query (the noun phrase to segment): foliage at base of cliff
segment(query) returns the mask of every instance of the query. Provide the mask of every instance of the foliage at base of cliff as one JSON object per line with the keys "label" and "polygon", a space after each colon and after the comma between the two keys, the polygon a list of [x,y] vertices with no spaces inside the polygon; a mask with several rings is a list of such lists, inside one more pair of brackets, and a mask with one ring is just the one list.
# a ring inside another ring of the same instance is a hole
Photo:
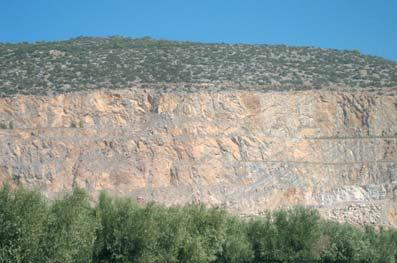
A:
{"label": "foliage at base of cliff", "polygon": [[90,201],[86,193],[78,189],[61,199],[54,201],[48,201],[37,192],[20,188],[13,190],[6,186],[0,190],[0,262],[172,262],[189,262],[196,263],[215,262],[219,263],[250,262],[339,262],[397,262],[397,231],[367,227],[362,230],[349,225],[321,220],[316,210],[307,210],[301,207],[269,213],[265,216],[249,219],[244,219],[233,216],[221,209],[191,205],[167,208],[152,203],[142,206],[127,198],[112,198],[102,193],[96,205],[90,205]]}

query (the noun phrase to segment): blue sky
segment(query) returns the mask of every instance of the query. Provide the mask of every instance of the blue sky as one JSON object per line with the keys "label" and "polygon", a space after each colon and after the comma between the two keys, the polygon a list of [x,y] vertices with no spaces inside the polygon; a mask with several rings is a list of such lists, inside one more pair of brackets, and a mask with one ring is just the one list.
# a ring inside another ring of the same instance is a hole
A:
{"label": "blue sky", "polygon": [[297,46],[311,46],[342,49],[356,49],[363,53],[380,56],[397,61],[397,0],[244,0],[123,0],[0,0],[0,42],[13,42],[49,40],[60,40],[83,35],[100,36],[119,35],[133,37],[151,36],[155,38],[209,42],[285,44]]}

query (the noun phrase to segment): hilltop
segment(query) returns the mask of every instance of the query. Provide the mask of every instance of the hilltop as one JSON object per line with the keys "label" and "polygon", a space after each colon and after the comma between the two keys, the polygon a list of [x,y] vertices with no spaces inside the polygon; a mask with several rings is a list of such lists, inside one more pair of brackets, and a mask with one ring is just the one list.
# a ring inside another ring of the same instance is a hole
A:
{"label": "hilltop", "polygon": [[290,47],[283,45],[212,44],[158,40],[148,38],[134,39],[119,37],[79,37],[65,41],[10,44],[0,44],[0,96],[23,94],[39,95],[98,89],[116,89],[155,83],[166,84],[184,83],[187,88],[191,84],[210,84],[226,87],[255,88],[256,90],[281,89],[335,89],[339,88],[356,89],[378,89],[386,87],[397,87],[397,63],[377,57],[363,55],[356,51],[342,51],[309,47]]}

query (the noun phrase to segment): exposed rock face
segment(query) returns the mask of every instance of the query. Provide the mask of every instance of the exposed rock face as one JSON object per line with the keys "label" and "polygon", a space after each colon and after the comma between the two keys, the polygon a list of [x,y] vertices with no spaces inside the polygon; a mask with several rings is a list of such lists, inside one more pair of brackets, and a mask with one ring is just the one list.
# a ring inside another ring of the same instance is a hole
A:
{"label": "exposed rock face", "polygon": [[84,187],[94,196],[103,189],[118,195],[129,195],[145,201],[155,200],[169,205],[194,201],[223,206],[238,214],[258,214],[265,210],[299,204],[318,208],[327,217],[355,223],[371,223],[397,226],[397,97],[395,91],[378,93],[370,92],[328,92],[324,91],[266,92],[243,91],[161,92],[155,89],[130,89],[123,90],[74,93],[52,96],[21,96],[0,99],[0,121],[3,127],[0,131],[0,180],[39,188],[50,197],[69,190],[76,186]]}

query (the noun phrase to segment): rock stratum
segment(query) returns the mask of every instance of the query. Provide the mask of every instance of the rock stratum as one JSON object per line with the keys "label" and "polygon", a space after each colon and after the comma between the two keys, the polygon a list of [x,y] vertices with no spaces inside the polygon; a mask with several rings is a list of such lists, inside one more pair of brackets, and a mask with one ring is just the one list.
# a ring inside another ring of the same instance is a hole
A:
{"label": "rock stratum", "polygon": [[238,90],[223,92],[160,92],[155,89],[132,89],[73,93],[51,96],[21,96],[0,99],[0,116],[13,127],[0,130],[0,154],[1,180],[37,188],[50,196],[70,191],[75,187],[83,187],[95,196],[102,189],[114,194],[132,196],[142,201],[156,201],[170,205],[192,202],[200,202],[225,207],[236,213],[246,215],[259,214],[265,210],[300,204],[317,208],[327,217],[359,224],[365,223],[397,225],[397,98],[394,93],[302,91],[290,92],[246,92]]}
{"label": "rock stratum", "polygon": [[0,182],[40,189],[47,196],[54,198],[77,187],[83,187],[95,198],[102,189],[114,194],[134,197],[140,202],[154,201],[172,205],[194,202],[224,207],[237,214],[248,216],[262,213],[267,210],[298,205],[317,208],[324,217],[352,223],[397,226],[397,63],[350,52],[305,48],[290,48],[283,46],[211,45],[140,40],[81,38],[64,42],[29,44],[0,44]]}

